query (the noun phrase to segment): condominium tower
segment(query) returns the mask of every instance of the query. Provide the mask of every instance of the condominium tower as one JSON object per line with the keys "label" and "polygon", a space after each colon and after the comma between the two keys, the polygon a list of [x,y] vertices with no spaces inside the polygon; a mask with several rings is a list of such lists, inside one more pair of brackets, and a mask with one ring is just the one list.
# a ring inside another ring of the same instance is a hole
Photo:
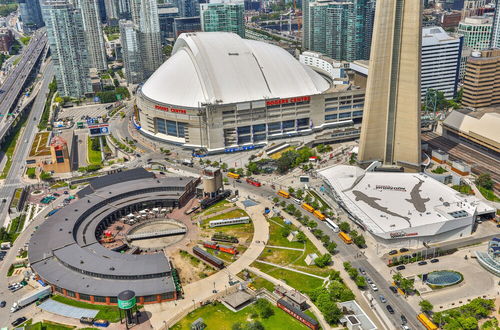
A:
{"label": "condominium tower", "polygon": [[241,0],[212,0],[208,3],[200,4],[200,13],[202,30],[206,32],[233,32],[245,38],[244,9],[244,2]]}
{"label": "condominium tower", "polygon": [[373,24],[373,19],[375,8],[375,0],[356,0],[339,2],[331,0],[303,0],[303,48],[323,53],[337,60],[342,60],[351,61],[369,58]]}
{"label": "condominium tower", "polygon": [[494,0],[495,6],[495,12],[491,30],[490,44],[490,48],[500,48],[500,0]]}
{"label": "condominium tower", "polygon": [[42,3],[42,14],[47,27],[47,32],[49,44],[55,69],[55,73],[58,87],[58,91],[61,96],[67,96],[79,98],[92,91],[89,74],[90,63],[87,50],[84,26],[81,9],[64,0],[49,0]]}
{"label": "condominium tower", "polygon": [[123,58],[124,61],[125,77],[128,83],[136,84],[141,83],[144,79],[142,67],[142,59],[140,50],[138,30],[137,31],[133,22],[124,20],[120,20],[119,24]]}
{"label": "condominium tower", "polygon": [[467,17],[462,21],[459,24],[457,32],[460,36],[461,34],[464,38],[464,47],[469,48],[476,50],[480,50],[484,49],[489,48],[490,44],[491,35],[492,27],[492,18],[487,16],[475,16],[473,17]]}
{"label": "condominium tower", "polygon": [[81,11],[82,15],[87,46],[91,67],[95,68],[99,71],[106,71],[108,68],[107,63],[105,42],[101,25],[98,3],[94,0],[77,0],[76,2]]}
{"label": "condominium tower", "polygon": [[447,99],[453,98],[456,93],[459,76],[463,37],[450,36],[442,27],[433,26],[423,28],[422,35],[421,94],[422,99],[425,99],[426,93],[430,89],[442,91]]}
{"label": "condominium tower", "polygon": [[468,60],[463,85],[463,94],[462,103],[464,106],[476,108],[487,107],[500,104],[500,49],[493,49],[489,50],[484,50],[480,52],[473,52],[473,54]]}
{"label": "condominium tower", "polygon": [[19,5],[20,17],[23,24],[23,31],[28,32],[35,30],[44,26],[44,24],[41,11],[40,0],[18,0]]}
{"label": "condominium tower", "polygon": [[372,44],[369,66],[370,70],[368,77],[358,159],[362,163],[368,163],[372,161],[380,161],[387,166],[396,166],[417,172],[420,167],[421,152],[420,137],[420,86],[422,6],[421,1],[383,0],[378,0],[375,16]]}

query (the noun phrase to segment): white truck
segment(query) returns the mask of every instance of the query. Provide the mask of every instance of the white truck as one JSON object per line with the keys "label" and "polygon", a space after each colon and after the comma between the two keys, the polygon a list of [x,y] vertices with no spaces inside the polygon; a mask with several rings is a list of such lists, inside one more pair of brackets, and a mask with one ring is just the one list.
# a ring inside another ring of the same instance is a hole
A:
{"label": "white truck", "polygon": [[38,299],[42,299],[46,297],[51,294],[51,288],[52,287],[48,286],[46,287],[42,287],[31,292],[23,297],[13,304],[10,311],[13,313],[22,308],[38,300]]}

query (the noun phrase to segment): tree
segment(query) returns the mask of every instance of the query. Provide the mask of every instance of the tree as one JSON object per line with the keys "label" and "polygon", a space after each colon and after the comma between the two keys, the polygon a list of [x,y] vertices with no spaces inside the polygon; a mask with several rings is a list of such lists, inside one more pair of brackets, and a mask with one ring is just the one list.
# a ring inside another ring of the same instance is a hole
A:
{"label": "tree", "polygon": [[335,248],[336,250],[337,244],[335,242],[331,242],[326,246],[326,250],[327,249],[329,253],[334,254],[335,252]]}
{"label": "tree", "polygon": [[228,165],[226,163],[222,163],[220,167],[223,171],[227,170],[228,169]]}
{"label": "tree", "polygon": [[240,175],[241,176],[245,175],[244,174],[244,170],[242,168],[238,168],[237,170],[236,168],[236,173]]}
{"label": "tree", "polygon": [[275,204],[279,202],[279,198],[278,197],[274,197],[273,199],[273,203],[275,203]]}
{"label": "tree", "polygon": [[40,175],[40,179],[44,181],[48,181],[52,179],[52,174],[49,172],[42,171],[42,173]]}
{"label": "tree", "polygon": [[320,240],[321,240],[321,242],[325,245],[323,246],[327,246],[329,244],[330,240],[329,236],[327,235],[323,235]]}
{"label": "tree", "polygon": [[312,232],[315,237],[317,238],[321,238],[323,235],[323,231],[319,229],[314,229]]}
{"label": "tree", "polygon": [[491,178],[490,174],[486,174],[486,173],[484,174],[480,174],[476,180],[475,183],[479,186],[489,190],[491,190],[493,187],[494,182],[493,181]]}
{"label": "tree", "polygon": [[305,202],[309,204],[310,202],[311,204],[311,196],[308,194],[307,193],[304,199]]}
{"label": "tree", "polygon": [[292,196],[294,194],[295,190],[293,187],[289,187],[288,190],[288,191]]}
{"label": "tree", "polygon": [[315,209],[319,209],[319,204],[317,200],[314,200],[311,204],[311,206]]}
{"label": "tree", "polygon": [[364,236],[360,235],[358,235],[353,238],[354,245],[355,244],[359,247],[364,247],[366,243]]}
{"label": "tree", "polygon": [[172,45],[165,45],[163,48],[163,53],[167,58],[171,56],[171,54],[173,47]]}
{"label": "tree", "polygon": [[285,201],[281,201],[280,204],[281,207],[284,208],[286,207],[286,202]]}
{"label": "tree", "polygon": [[355,282],[358,287],[363,288],[367,286],[367,283],[365,277],[361,276],[357,276],[355,280]]}
{"label": "tree", "polygon": [[291,231],[288,227],[284,227],[286,228],[281,228],[281,236],[285,238],[288,237]]}
{"label": "tree", "polygon": [[397,272],[397,273],[393,275],[393,279],[396,284],[400,283],[403,278],[402,274],[399,272]]}
{"label": "tree", "polygon": [[64,102],[63,98],[59,96],[57,96],[54,100],[56,103],[61,104]]}
{"label": "tree", "polygon": [[343,266],[346,271],[347,271],[352,268],[351,264],[348,262],[343,262]]}
{"label": "tree", "polygon": [[301,231],[300,230],[296,236],[297,241],[302,242],[302,243],[306,242],[307,239],[305,234]]}
{"label": "tree", "polygon": [[326,253],[322,255],[314,260],[315,263],[318,267],[323,268],[329,265],[330,264],[332,259],[330,254]]}
{"label": "tree", "polygon": [[304,193],[302,189],[297,189],[295,193],[295,196],[300,199],[302,199]]}
{"label": "tree", "polygon": [[347,271],[347,272],[352,279],[356,279],[358,276],[358,270],[355,268],[349,268]]}
{"label": "tree", "polygon": [[313,220],[310,220],[312,221],[309,221],[308,225],[309,227],[314,229],[315,228],[317,227],[317,223]]}
{"label": "tree", "polygon": [[257,312],[261,318],[266,319],[273,315],[274,315],[274,311],[271,306],[271,304],[268,300],[261,298],[256,301],[254,305],[257,311]]}
{"label": "tree", "polygon": [[409,291],[413,291],[414,289],[414,281],[406,278],[402,278],[400,281],[399,286],[405,293],[405,296]]}
{"label": "tree", "polygon": [[427,300],[423,300],[419,302],[419,305],[422,311],[422,312],[427,313],[431,312],[433,309],[433,305]]}
{"label": "tree", "polygon": [[349,233],[350,231],[350,227],[349,223],[345,222],[341,222],[339,226],[340,230],[342,230],[344,232]]}
{"label": "tree", "polygon": [[249,172],[253,174],[258,174],[260,173],[260,169],[258,164],[254,162],[249,162],[246,166]]}

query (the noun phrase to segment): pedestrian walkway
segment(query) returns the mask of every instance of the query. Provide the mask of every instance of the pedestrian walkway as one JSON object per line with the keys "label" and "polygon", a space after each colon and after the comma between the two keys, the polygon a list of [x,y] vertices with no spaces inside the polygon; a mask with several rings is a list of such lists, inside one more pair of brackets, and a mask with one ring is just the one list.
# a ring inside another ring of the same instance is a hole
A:
{"label": "pedestrian walkway", "polygon": [[328,278],[313,274],[312,274],[302,271],[292,268],[284,266],[279,265],[272,263],[260,260],[256,260],[256,262],[272,266],[278,268],[284,269],[290,271],[302,274],[308,276],[314,277],[322,280],[326,280]]}
{"label": "pedestrian walkway", "polygon": [[267,248],[269,248],[283,249],[287,250],[302,251],[302,252],[306,249],[300,248],[295,248],[279,246],[270,245],[266,245]]}

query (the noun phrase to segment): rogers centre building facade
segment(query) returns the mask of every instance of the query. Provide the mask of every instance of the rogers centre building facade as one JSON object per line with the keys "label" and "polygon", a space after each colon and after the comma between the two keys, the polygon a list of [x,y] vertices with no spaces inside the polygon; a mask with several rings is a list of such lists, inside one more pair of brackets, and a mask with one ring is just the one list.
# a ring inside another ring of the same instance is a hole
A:
{"label": "rogers centre building facade", "polygon": [[309,66],[302,64],[282,48],[262,42],[244,39],[233,33],[217,32],[184,33],[177,39],[170,58],[138,89],[137,96],[136,127],[146,136],[153,139],[177,144],[194,149],[202,148],[212,153],[234,151],[266,144],[270,140],[297,135],[309,135],[326,129],[350,124],[361,120],[364,101],[364,91],[345,82],[336,84],[326,72],[315,71]]}

